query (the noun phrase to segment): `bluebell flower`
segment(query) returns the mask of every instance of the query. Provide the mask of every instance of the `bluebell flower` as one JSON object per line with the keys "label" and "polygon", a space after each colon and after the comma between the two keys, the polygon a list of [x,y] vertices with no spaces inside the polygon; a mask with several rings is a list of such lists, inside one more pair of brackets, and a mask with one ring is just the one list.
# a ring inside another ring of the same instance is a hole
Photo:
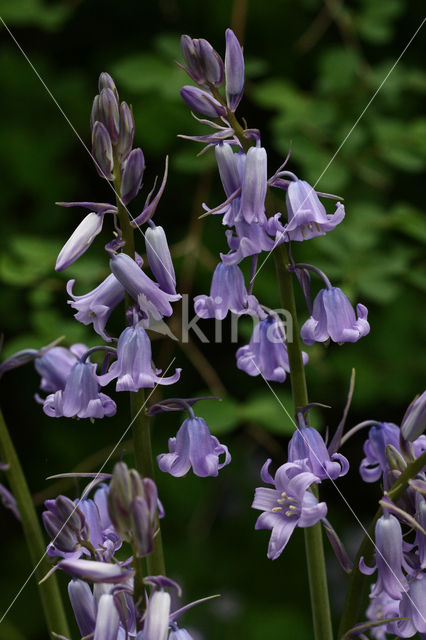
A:
{"label": "bluebell flower", "polygon": [[224,75],[224,65],[220,56],[214,49],[208,41],[202,38],[192,38],[187,35],[181,35],[181,48],[183,57],[187,66],[181,65],[178,63],[198,85],[207,87],[212,84],[217,87],[222,84]]}
{"label": "bluebell flower", "polygon": [[[238,349],[236,354],[237,360],[237,367],[251,376],[262,375],[266,380],[278,382],[284,382],[286,376],[290,371],[287,348],[286,345],[281,322],[276,318],[271,315],[265,319],[260,321],[255,327],[251,338],[249,344]],[[303,363],[306,364],[308,360],[307,354],[303,352]]]}
{"label": "bluebell flower", "polygon": [[[398,617],[400,605],[400,601],[392,598],[383,590],[379,595],[374,596],[370,595],[370,603],[366,611],[367,619],[373,622],[378,622],[390,618]],[[387,634],[391,632],[389,628],[389,623],[371,628],[370,633],[375,640],[387,640],[388,636]],[[371,590],[373,592],[375,585],[372,585]]]}
{"label": "bluebell flower", "polygon": [[77,311],[74,316],[78,321],[85,325],[93,324],[94,329],[106,342],[112,339],[105,333],[105,327],[109,317],[114,309],[124,298],[125,292],[124,288],[114,275],[110,274],[105,280],[94,289],[86,294],[79,296],[74,295],[72,291],[75,280],[68,281],[66,289],[68,294],[73,300],[68,300],[68,304]]}
{"label": "bluebell flower", "polygon": [[[83,344],[77,343],[68,349],[64,347],[54,347],[35,360],[34,365],[36,370],[41,377],[40,386],[41,390],[47,392],[55,392],[59,390],[64,390],[69,375],[72,368],[87,350],[87,346]],[[45,402],[39,398],[37,398],[40,403]]]}
{"label": "bluebell flower", "polygon": [[152,272],[162,290],[171,295],[176,295],[176,278],[172,260],[166,236],[163,227],[151,223],[145,232],[145,243],[148,262]]}
{"label": "bluebell flower", "polygon": [[385,480],[386,487],[390,485],[386,480],[386,478],[390,471],[388,461],[386,455],[386,449],[387,445],[391,445],[399,451],[399,445],[400,431],[396,424],[383,422],[385,423],[378,423],[370,428],[368,437],[363,446],[365,456],[361,462],[360,467],[360,475],[365,482],[377,482],[382,476]]}
{"label": "bluebell flower", "polygon": [[222,262],[228,265],[234,264],[238,264],[246,257],[259,254],[263,251],[271,251],[280,243],[268,234],[268,223],[262,224],[255,223],[249,224],[243,220],[235,223],[235,231],[229,230],[225,232],[230,252],[226,254],[220,254]]}
{"label": "bluebell flower", "polygon": [[424,573],[420,573],[409,585],[408,590],[403,593],[398,614],[403,618],[408,618],[408,620],[402,620],[391,624],[391,633],[395,633],[399,637],[412,637],[417,631],[422,639],[426,633],[425,605],[426,601],[426,578]]}
{"label": "bluebell flower", "polygon": [[117,640],[120,623],[120,617],[115,602],[113,594],[103,593],[99,599],[97,610],[96,621],[94,632],[93,640]]}
{"label": "bluebell flower", "polygon": [[103,215],[91,211],[78,226],[62,248],[58,256],[55,267],[55,271],[61,271],[65,269],[75,262],[90,246],[97,235],[101,232],[103,224]]}
{"label": "bluebell flower", "polygon": [[116,391],[136,391],[142,388],[153,388],[156,384],[165,385],[174,384],[179,379],[181,370],[179,367],[171,377],[160,377],[161,371],[153,367],[151,344],[147,334],[140,322],[133,326],[127,327],[120,336],[117,347],[117,360],[113,362],[106,374],[99,376],[100,384],[105,385],[117,377]]}
{"label": "bluebell flower", "polygon": [[46,414],[51,417],[63,417],[96,418],[110,417],[116,413],[116,405],[114,401],[106,395],[99,391],[99,383],[96,373],[96,365],[89,362],[77,362],[71,369],[64,390],[59,390],[47,397],[44,402],[43,409]]}
{"label": "bluebell flower", "polygon": [[89,585],[84,580],[74,579],[68,583],[68,592],[71,604],[81,636],[87,636],[94,632],[96,622],[96,600]]}
{"label": "bluebell flower", "polygon": [[128,155],[122,164],[121,170],[122,174],[121,191],[121,198],[124,204],[127,204],[135,198],[141,187],[145,164],[143,152],[140,148],[134,148]]}
{"label": "bluebell flower", "polygon": [[209,296],[203,295],[199,295],[194,298],[194,308],[197,315],[201,318],[215,318],[221,320],[225,318],[229,311],[236,314],[240,314],[247,313],[257,315],[259,304],[255,296],[248,294],[245,284],[243,274],[237,265],[226,265],[220,261],[213,274]]}
{"label": "bluebell flower", "polygon": [[189,108],[203,115],[214,118],[220,117],[226,115],[226,108],[207,91],[191,86],[184,86],[180,91],[181,96]]}
{"label": "bluebell flower", "polygon": [[173,312],[170,302],[177,301],[182,297],[178,294],[170,294],[162,290],[159,285],[149,278],[142,270],[134,260],[124,253],[120,253],[116,255],[113,255],[110,261],[110,267],[113,274],[143,311],[147,308],[152,316],[156,312],[157,319],[163,316],[171,316]]}
{"label": "bluebell flower", "polygon": [[392,598],[396,600],[400,600],[403,592],[407,589],[408,585],[406,578],[402,571],[402,566],[407,572],[410,569],[404,558],[402,546],[403,544],[401,526],[397,518],[391,514],[386,513],[378,519],[375,529],[376,561],[375,566],[371,568],[366,565],[363,558],[361,558],[359,568],[361,572],[367,575],[371,575],[377,569],[378,578],[374,588],[371,593],[371,597],[375,597],[384,591]]}
{"label": "bluebell flower", "polygon": [[268,459],[261,470],[261,478],[265,483],[273,485],[274,489],[262,487],[256,489],[252,507],[263,512],[256,521],[255,529],[272,529],[267,555],[268,559],[276,560],[282,552],[296,527],[311,527],[327,515],[327,506],[325,502],[319,503],[316,497],[309,489],[311,485],[318,482],[318,478],[308,470],[304,464],[287,462],[278,468],[274,478],[270,475],[269,466],[272,460]]}
{"label": "bluebell flower", "polygon": [[[228,449],[225,445],[220,444],[217,438],[211,434],[207,424],[202,418],[193,416],[186,419],[181,426],[175,438],[169,438],[169,453],[160,454],[157,458],[159,467],[162,471],[167,472],[176,477],[180,477],[186,474],[191,467],[195,475],[200,477],[217,476],[219,470],[229,463],[231,459]],[[226,455],[224,461],[220,463],[218,458],[222,454]]]}
{"label": "bluebell flower", "polygon": [[357,318],[349,300],[339,288],[329,287],[320,291],[314,300],[312,316],[305,322],[301,329],[301,337],[305,344],[311,345],[315,342],[325,342],[330,338],[335,343],[355,342],[370,332],[370,326],[367,320],[368,310],[363,304],[357,304]]}
{"label": "bluebell flower", "polygon": [[305,461],[310,471],[320,480],[330,479],[334,480],[346,474],[349,469],[349,463],[346,457],[339,453],[335,453],[330,457],[327,448],[321,435],[315,428],[307,427],[297,428],[290,441],[288,447],[288,462]]}
{"label": "bluebell flower", "polygon": [[287,187],[286,201],[288,213],[288,223],[284,228],[287,241],[301,241],[313,238],[320,235],[325,235],[325,233],[335,228],[343,219],[345,215],[344,207],[339,201],[336,205],[336,212],[332,215],[327,214],[315,191],[306,181],[300,180],[291,172],[282,172],[281,176],[285,174],[292,178]]}

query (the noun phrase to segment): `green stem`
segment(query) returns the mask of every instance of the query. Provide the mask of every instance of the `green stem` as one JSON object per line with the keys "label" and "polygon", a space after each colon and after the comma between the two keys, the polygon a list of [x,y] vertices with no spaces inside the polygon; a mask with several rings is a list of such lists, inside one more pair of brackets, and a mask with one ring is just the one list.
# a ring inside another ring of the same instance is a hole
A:
{"label": "green stem", "polygon": [[[6,473],[10,487],[15,498],[21,518],[22,526],[37,581],[41,580],[52,567],[51,563],[46,554],[46,546],[26,480],[2,413],[0,410],[0,459],[10,466]],[[52,575],[49,579],[38,586],[40,596],[49,634],[53,631],[67,637],[71,637],[56,576]]]}
{"label": "green stem", "polygon": [[[363,556],[367,564],[371,564],[375,548],[374,544],[375,528],[377,521],[382,514],[382,510],[380,507],[374,517],[362,541],[357,553],[351,573],[349,574],[349,578],[345,604],[340,623],[338,637],[340,638],[359,621],[359,617],[365,589],[366,582],[368,577],[359,571],[359,561]],[[414,478],[417,474],[423,470],[426,464],[426,451],[417,459],[409,463],[387,494],[394,504],[402,495],[409,485],[409,480]]]}
{"label": "green stem", "polygon": [[[137,471],[144,477],[149,477],[155,481],[150,428],[150,421],[144,409],[145,399],[144,388],[130,394],[130,411],[132,422],[135,462]],[[117,195],[116,202],[118,213],[118,218],[123,239],[125,244],[122,250],[134,260],[135,253],[134,230],[130,223],[128,213]],[[165,575],[165,565],[160,524],[157,516],[156,525],[157,532],[154,542],[154,550],[147,558],[147,567],[149,575]],[[115,156],[114,161],[114,184],[116,193],[120,195],[121,185],[121,178],[118,160]],[[134,305],[133,301],[126,293],[126,309]]]}
{"label": "green stem", "polygon": [[[314,632],[315,640],[332,640],[333,638],[327,580],[321,524],[317,524],[305,529],[305,549],[308,572]],[[292,274],[289,270],[289,259],[285,245],[281,245],[274,251],[274,255],[283,308],[289,312],[291,317],[292,340],[287,342],[289,360],[292,395],[295,412],[300,408],[308,404],[307,388],[299,336],[297,313],[294,292]]]}

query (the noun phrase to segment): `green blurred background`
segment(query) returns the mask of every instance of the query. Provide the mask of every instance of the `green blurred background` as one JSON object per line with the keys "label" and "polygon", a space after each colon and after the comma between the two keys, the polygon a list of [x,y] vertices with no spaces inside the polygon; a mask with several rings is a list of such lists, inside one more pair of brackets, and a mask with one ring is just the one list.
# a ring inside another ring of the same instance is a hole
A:
{"label": "green blurred background", "polygon": [[[219,251],[227,249],[218,217],[198,222],[202,201],[214,206],[224,199],[211,152],[197,159],[197,145],[176,137],[178,133],[193,135],[207,132],[191,118],[177,91],[190,81],[177,66],[180,33],[207,38],[223,55],[225,28],[232,26],[244,44],[247,67],[247,90],[237,113],[262,132],[262,141],[268,150],[270,176],[293,145],[288,168],[312,183],[316,182],[423,19],[420,2],[357,0],[349,4],[334,0],[261,0],[163,0],[159,2],[113,1],[0,0],[0,14],[84,141],[89,142],[89,115],[99,73],[107,70],[115,78],[121,97],[133,105],[136,121],[136,144],[143,148],[147,164],[143,191],[131,208],[134,215],[140,210],[156,176],[162,174],[166,153],[170,160],[170,178],[155,220],[166,228],[176,262],[180,291],[194,295],[207,292]],[[412,397],[424,389],[424,245],[426,230],[423,215],[426,121],[423,111],[426,77],[419,59],[425,33],[420,32],[319,182],[318,189],[344,196],[347,218],[332,234],[294,247],[295,260],[315,263],[354,300],[367,304],[372,333],[357,344],[308,347],[310,362],[307,371],[311,400],[332,406],[315,415],[316,425],[335,429],[343,410],[352,366],[356,368],[356,387],[348,425],[370,418],[399,422]],[[282,557],[273,564],[265,558],[269,533],[252,530],[257,514],[249,508],[260,469],[267,455],[282,463],[292,424],[262,380],[250,378],[235,368],[235,344],[230,344],[230,325],[225,322],[223,344],[155,344],[156,363],[165,369],[173,355],[183,369],[181,381],[169,394],[184,396],[213,393],[225,398],[220,405],[211,401],[197,406],[215,432],[230,448],[234,461],[215,479],[157,477],[167,516],[163,522],[169,574],[182,583],[185,601],[220,592],[223,598],[188,613],[184,621],[198,639],[312,638],[302,534],[298,529]],[[0,178],[2,218],[0,277],[2,288],[1,325],[4,336],[4,358],[20,348],[39,347],[64,334],[66,345],[80,340],[93,346],[98,340],[87,328],[74,321],[66,302],[65,281],[76,277],[75,293],[89,292],[108,273],[103,246],[107,233],[67,273],[55,274],[53,268],[59,249],[83,216],[82,210],[58,209],[55,200],[109,200],[111,193],[95,172],[91,159],[4,28],[1,29]],[[37,503],[61,490],[76,498],[81,486],[56,486],[45,477],[77,468],[97,470],[128,424],[127,400],[122,395],[117,417],[96,422],[48,419],[32,398],[39,384],[31,365],[8,374],[1,384],[1,402]],[[18,523],[2,509],[0,612],[5,610],[31,570]],[[46,639],[34,584],[27,585],[0,629],[0,640]],[[380,489],[360,485],[357,468],[362,455],[363,433],[344,448],[353,465],[340,487],[364,524],[375,509]],[[353,550],[362,533],[332,487],[324,487],[330,519]],[[255,293],[268,307],[280,306],[272,258],[256,279]],[[180,416],[158,416],[154,426],[154,454],[166,451],[167,438],[176,432]],[[344,575],[327,549],[331,594],[336,618],[342,605]],[[289,385],[273,385],[282,402],[291,413]],[[240,345],[249,340],[250,324],[240,323]],[[200,327],[212,338],[214,325],[205,320]],[[119,311],[111,320],[118,334],[122,317]],[[131,463],[131,444],[119,451]],[[307,317],[299,298],[302,321]]]}

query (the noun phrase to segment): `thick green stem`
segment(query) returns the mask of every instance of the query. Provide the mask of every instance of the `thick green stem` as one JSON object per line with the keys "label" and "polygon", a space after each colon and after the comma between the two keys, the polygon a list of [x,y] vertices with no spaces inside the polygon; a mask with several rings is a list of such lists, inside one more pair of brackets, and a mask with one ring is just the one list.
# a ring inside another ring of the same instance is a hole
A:
{"label": "thick green stem", "polygon": [[[370,566],[374,553],[374,544],[375,528],[377,521],[382,514],[382,510],[380,507],[374,517],[363,539],[356,556],[349,578],[345,604],[340,623],[338,637],[342,638],[346,632],[350,629],[358,622],[364,595],[366,582],[368,577],[359,571],[359,562],[362,556]],[[426,464],[426,451],[417,459],[409,463],[398,479],[386,495],[395,503],[399,499],[407,488],[410,480],[423,470]]]}
{"label": "thick green stem", "polygon": [[[150,421],[144,409],[145,401],[145,393],[142,389],[135,393],[130,392],[130,410],[131,416],[136,470],[144,477],[149,477],[155,481],[150,428]],[[130,223],[128,213],[117,195],[116,200],[119,224],[125,244],[122,250],[134,260],[135,253],[134,230]],[[146,558],[148,574],[153,575],[165,575],[165,565],[160,524],[157,517],[156,526],[157,533],[154,542],[154,551]],[[114,183],[117,194],[120,194],[121,184],[121,178],[118,159],[115,157]],[[126,294],[126,308],[132,307],[135,302]]]}
{"label": "thick green stem", "polygon": [[[292,274],[289,270],[289,260],[285,245],[281,245],[274,251],[274,255],[283,308],[289,312],[291,317],[291,336],[287,330],[288,339],[287,345],[289,360],[292,394],[295,411],[308,404],[307,388],[299,336],[297,313],[293,285]],[[321,524],[317,524],[305,529],[305,548],[308,571],[313,622],[315,640],[332,640],[333,636],[328,591]]]}
{"label": "thick green stem", "polygon": [[[0,460],[8,464],[9,468],[6,472],[10,487],[15,498],[21,518],[22,526],[34,570],[35,577],[39,582],[53,566],[46,555],[46,546],[32,499],[24,474],[1,411],[0,412]],[[40,596],[49,634],[53,632],[70,638],[70,633],[67,622],[64,608],[56,577],[52,575],[49,579],[38,586]]]}

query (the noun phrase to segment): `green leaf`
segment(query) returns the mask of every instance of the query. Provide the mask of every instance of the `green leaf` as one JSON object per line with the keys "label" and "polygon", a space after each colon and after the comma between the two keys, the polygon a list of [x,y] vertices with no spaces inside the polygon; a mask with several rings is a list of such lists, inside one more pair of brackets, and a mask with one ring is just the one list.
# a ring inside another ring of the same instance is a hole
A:
{"label": "green leaf", "polygon": [[236,428],[240,421],[239,411],[237,402],[232,397],[224,397],[221,401],[215,400],[206,400],[201,402],[196,405],[196,414],[201,416],[205,420],[213,434],[220,434],[229,432]]}
{"label": "green leaf", "polygon": [[277,394],[279,401],[270,390],[257,392],[246,404],[240,406],[240,418],[245,421],[258,424],[264,427],[271,432],[279,434],[293,434],[295,427],[293,415],[294,411],[290,393],[279,391]]}

